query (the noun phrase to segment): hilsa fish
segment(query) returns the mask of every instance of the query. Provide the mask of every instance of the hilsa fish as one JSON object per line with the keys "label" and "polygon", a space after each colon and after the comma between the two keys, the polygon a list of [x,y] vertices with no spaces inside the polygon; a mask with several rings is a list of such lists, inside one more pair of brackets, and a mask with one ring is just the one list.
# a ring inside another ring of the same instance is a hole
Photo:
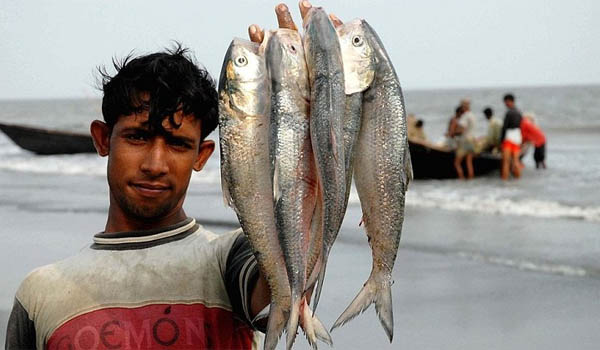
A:
{"label": "hilsa fish", "polygon": [[264,349],[274,349],[283,330],[289,313],[290,303],[290,289],[283,255],[278,239],[274,213],[273,184],[271,177],[269,153],[270,83],[263,54],[265,46],[239,39],[233,39],[225,56],[219,83],[219,130],[221,157],[221,173],[223,193],[226,201],[235,211],[241,226],[253,249],[260,270],[269,285],[271,298]]}
{"label": "hilsa fish", "polygon": [[336,31],[325,12],[320,8],[312,7],[304,18],[304,33],[303,42],[309,75],[311,94],[310,119],[310,133],[318,176],[319,190],[322,195],[321,214],[323,245],[320,260],[320,267],[314,301],[314,310],[317,307],[322,289],[326,266],[329,253],[341,226],[345,212],[346,178],[343,133],[344,112],[345,108],[344,75],[341,53]]}
{"label": "hilsa fish", "polygon": [[309,121],[310,95],[308,73],[300,34],[296,30],[279,29],[271,32],[265,53],[267,69],[271,79],[271,122],[270,157],[272,164],[276,227],[284,256],[291,292],[291,307],[287,330],[287,348],[290,349],[295,339],[300,318],[302,311],[302,324],[310,344],[315,348],[317,336],[330,344],[331,339],[327,331],[318,321],[314,322],[304,295],[307,276],[307,257],[311,240],[311,221],[317,200],[316,171],[309,131]]}
{"label": "hilsa fish", "polygon": [[362,21],[364,32],[363,41],[371,47],[376,63],[374,78],[370,86],[363,94],[361,124],[355,151],[354,168],[354,179],[360,199],[363,215],[362,221],[365,226],[372,252],[373,264],[369,278],[353,301],[336,321],[332,329],[344,324],[374,303],[380,321],[390,341],[393,339],[393,312],[391,286],[393,282],[392,271],[398,250],[404,216],[405,194],[409,183],[412,179],[412,169],[408,145],[404,99],[397,75],[381,41],[374,30],[366,21]]}

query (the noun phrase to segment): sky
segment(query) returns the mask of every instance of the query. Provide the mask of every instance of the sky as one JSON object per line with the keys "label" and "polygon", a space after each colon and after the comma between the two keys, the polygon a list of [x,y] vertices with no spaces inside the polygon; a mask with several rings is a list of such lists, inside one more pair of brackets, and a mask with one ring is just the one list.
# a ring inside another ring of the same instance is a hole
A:
{"label": "sky", "polygon": [[[365,0],[315,0],[313,4],[322,6],[344,20],[363,17],[375,28],[385,45],[404,89],[460,88],[465,87],[509,87],[600,83],[600,0],[407,0],[401,1]],[[100,97],[101,93],[96,89],[96,67],[111,64],[112,57],[121,58],[129,53],[142,54],[158,51],[178,40],[191,49],[198,62],[202,63],[216,79],[227,47],[234,37],[246,38],[248,25],[254,23],[273,30],[277,24],[273,9],[278,2],[261,0],[247,1],[90,1],[86,0],[36,1],[0,0],[0,99],[43,98]],[[300,17],[296,1],[287,3],[299,25]]]}

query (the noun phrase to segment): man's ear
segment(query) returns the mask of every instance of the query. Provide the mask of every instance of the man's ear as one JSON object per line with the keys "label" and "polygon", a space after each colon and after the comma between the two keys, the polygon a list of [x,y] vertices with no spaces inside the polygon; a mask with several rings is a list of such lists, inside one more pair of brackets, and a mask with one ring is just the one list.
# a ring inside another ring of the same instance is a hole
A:
{"label": "man's ear", "polygon": [[196,171],[200,171],[202,169],[213,152],[215,148],[215,143],[211,140],[204,140],[199,146],[199,152],[196,159],[194,163],[193,169]]}
{"label": "man's ear", "polygon": [[110,143],[110,138],[111,130],[109,126],[105,123],[99,120],[94,120],[90,127],[90,132],[93,140],[94,146],[96,149],[98,154],[103,157],[109,155]]}

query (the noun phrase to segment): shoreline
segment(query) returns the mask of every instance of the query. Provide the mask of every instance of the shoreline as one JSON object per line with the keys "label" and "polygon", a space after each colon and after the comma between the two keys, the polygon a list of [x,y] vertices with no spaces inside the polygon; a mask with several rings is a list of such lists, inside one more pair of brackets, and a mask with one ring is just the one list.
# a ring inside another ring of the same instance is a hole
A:
{"label": "shoreline", "polygon": [[[577,339],[579,349],[596,349],[600,336],[596,331],[600,326],[600,279],[596,273],[600,268],[600,245],[596,222],[561,218],[550,219],[509,215],[486,214],[407,206],[400,248],[394,270],[393,300],[395,319],[395,341],[390,345],[372,308],[332,334],[335,349],[375,348],[380,349],[500,349],[567,348]],[[3,270],[3,288],[0,292],[0,343],[4,340],[8,315],[16,289],[27,273],[35,268],[70,256],[92,242],[92,235],[104,228],[108,193],[105,178],[97,177],[20,173],[18,177],[0,170],[0,187],[3,194],[0,210],[3,220],[0,230],[3,243],[0,259]],[[371,267],[370,249],[363,228],[359,226],[361,211],[359,205],[350,205],[341,231],[331,253],[322,298],[317,313],[326,326],[330,326],[356,294],[367,278]],[[191,183],[184,210],[217,234],[238,228],[236,214],[224,205],[219,191],[212,185]],[[299,335],[295,349],[309,349],[307,342]]]}

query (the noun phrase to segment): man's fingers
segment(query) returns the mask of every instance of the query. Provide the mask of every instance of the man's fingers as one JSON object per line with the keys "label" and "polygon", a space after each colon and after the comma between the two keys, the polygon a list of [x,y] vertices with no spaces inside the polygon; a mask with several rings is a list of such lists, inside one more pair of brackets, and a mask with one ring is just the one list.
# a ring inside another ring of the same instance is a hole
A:
{"label": "man's fingers", "polygon": [[333,14],[329,14],[329,17],[333,24],[335,28],[337,28],[344,24],[343,23],[337,16]]}
{"label": "man's fingers", "polygon": [[254,42],[258,43],[262,43],[262,42],[264,38],[264,32],[258,25],[254,24],[249,26],[248,31],[249,36],[251,41]]}
{"label": "man's fingers", "polygon": [[299,7],[302,19],[304,19],[311,8],[312,7],[311,3],[307,0],[301,0],[299,3]]}
{"label": "man's fingers", "polygon": [[279,26],[279,28],[284,28],[288,29],[297,30],[297,28],[293,20],[288,8],[285,4],[281,3],[282,4],[277,5],[275,9]]}

